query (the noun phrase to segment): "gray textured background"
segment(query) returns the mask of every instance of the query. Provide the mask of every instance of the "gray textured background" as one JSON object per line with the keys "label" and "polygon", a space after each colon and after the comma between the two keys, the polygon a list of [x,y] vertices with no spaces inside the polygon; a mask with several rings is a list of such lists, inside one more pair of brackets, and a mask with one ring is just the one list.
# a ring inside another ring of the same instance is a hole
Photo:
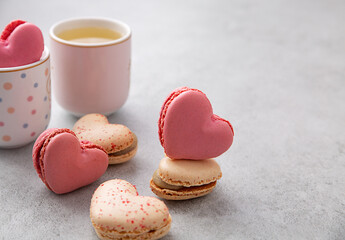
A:
{"label": "gray textured background", "polygon": [[[118,166],[111,166],[97,182],[72,193],[60,196],[48,191],[32,167],[31,152],[33,144],[14,150],[0,150],[0,239],[97,239],[89,219],[89,206],[92,193],[101,182],[113,178],[122,178],[136,185],[140,194],[153,196],[148,182],[163,155],[163,150],[158,141],[157,122],[161,105],[170,91],[177,87],[185,85],[203,90],[208,96],[214,108],[215,113],[231,121],[235,130],[234,144],[229,151],[217,159],[223,171],[223,176],[213,193],[200,199],[178,202],[166,201],[173,219],[173,225],[166,239],[345,239],[345,1],[326,0],[322,1],[304,0],[185,1],[74,1],[68,0],[40,1],[0,0],[0,29],[17,17],[39,25],[47,41],[49,27],[54,23],[65,18],[81,16],[104,16],[122,20],[130,25],[133,31],[132,75],[130,96],[123,108],[109,118],[111,122],[125,124],[135,132],[139,139],[139,149],[136,157],[129,162]],[[52,116],[49,127],[64,127],[71,128],[77,119],[66,112],[53,101]]]}

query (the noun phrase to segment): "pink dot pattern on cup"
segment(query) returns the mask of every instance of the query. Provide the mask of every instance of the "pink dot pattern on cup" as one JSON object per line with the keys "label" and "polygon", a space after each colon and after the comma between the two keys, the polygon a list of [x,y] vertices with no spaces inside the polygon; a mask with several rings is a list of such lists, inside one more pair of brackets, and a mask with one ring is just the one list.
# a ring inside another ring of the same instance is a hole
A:
{"label": "pink dot pattern on cup", "polygon": [[4,142],[8,142],[11,141],[11,137],[8,135],[4,135],[2,138],[2,139]]}
{"label": "pink dot pattern on cup", "polygon": [[[14,142],[16,141],[11,134],[11,132],[3,132],[5,128],[10,127],[10,128],[15,127],[11,121],[11,119],[19,117],[17,116],[22,110],[22,106],[17,104],[21,104],[24,103],[19,101],[17,103],[7,97],[14,93],[16,89],[16,79],[6,81],[0,84],[0,108],[4,109],[0,116],[0,129],[2,129],[0,133],[0,142]],[[34,128],[35,124],[30,124],[38,120],[37,118],[42,118],[46,123],[46,128],[47,128],[50,116],[49,112],[42,112],[37,110],[33,104],[34,102],[40,104],[40,100],[44,104],[50,104],[46,95],[43,96],[36,99],[37,95],[36,96],[37,90],[47,92],[45,84],[40,84],[37,82],[33,82],[29,84],[31,85],[32,89],[28,89],[28,95],[24,96],[24,100],[28,106],[24,106],[29,110],[29,113],[33,118],[22,119],[23,123],[19,121],[17,127],[21,129],[24,132],[22,133],[33,138],[37,135],[37,131]],[[19,77],[20,81],[27,80],[27,73],[20,72]],[[47,76],[49,75],[49,70],[47,67],[44,71],[44,75]]]}
{"label": "pink dot pattern on cup", "polygon": [[11,114],[15,112],[15,108],[11,107],[10,106],[7,110],[8,113]]}
{"label": "pink dot pattern on cup", "polygon": [[6,90],[11,90],[13,86],[12,85],[11,83],[7,82],[3,84],[3,88]]}

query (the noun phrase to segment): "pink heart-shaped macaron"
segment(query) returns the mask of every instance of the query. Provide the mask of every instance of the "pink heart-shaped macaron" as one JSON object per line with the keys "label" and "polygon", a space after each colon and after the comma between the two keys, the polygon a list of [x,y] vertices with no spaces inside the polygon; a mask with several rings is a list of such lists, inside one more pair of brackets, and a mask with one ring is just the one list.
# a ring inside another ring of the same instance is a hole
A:
{"label": "pink heart-shaped macaron", "polygon": [[167,156],[173,159],[190,159],[199,160],[217,157],[226,151],[231,145],[233,141],[233,129],[229,121],[223,119],[218,116],[213,114],[213,110],[210,102],[204,93],[199,90],[185,87],[177,89],[170,94],[162,107],[159,122],[159,135],[161,143]]}
{"label": "pink heart-shaped macaron", "polygon": [[0,68],[10,67],[14,67],[29,64],[38,61],[41,57],[42,53],[44,49],[44,43],[43,36],[41,31],[38,27],[33,24],[20,20],[15,20],[6,26],[0,37]]}
{"label": "pink heart-shaped macaron", "polygon": [[66,193],[87,185],[97,180],[106,171],[108,164],[108,156],[103,148],[90,142],[82,141],[80,142],[74,133],[68,129],[48,129],[39,136],[35,143],[33,150],[33,158],[34,166],[39,176],[49,189],[58,194]]}

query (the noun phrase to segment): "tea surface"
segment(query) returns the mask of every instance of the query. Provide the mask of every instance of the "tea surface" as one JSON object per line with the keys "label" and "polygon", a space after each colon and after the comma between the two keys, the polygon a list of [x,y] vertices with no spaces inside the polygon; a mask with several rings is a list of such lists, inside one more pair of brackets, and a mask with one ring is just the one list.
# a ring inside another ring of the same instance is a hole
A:
{"label": "tea surface", "polygon": [[58,36],[60,38],[67,41],[82,43],[100,43],[112,41],[118,39],[122,37],[122,34],[116,31],[109,29],[105,28],[91,27],[86,27],[84,28],[80,28],[72,29],[61,32]]}

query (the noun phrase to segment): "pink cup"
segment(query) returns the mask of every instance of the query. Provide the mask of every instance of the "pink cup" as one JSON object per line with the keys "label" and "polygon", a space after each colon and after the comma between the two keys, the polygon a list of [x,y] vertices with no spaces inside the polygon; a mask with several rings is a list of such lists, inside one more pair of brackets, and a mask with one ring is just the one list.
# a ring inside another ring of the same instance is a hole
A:
{"label": "pink cup", "polygon": [[[53,94],[58,103],[65,109],[75,115],[79,116],[90,113],[100,113],[105,115],[109,115],[119,109],[125,102],[128,96],[130,82],[131,44],[131,31],[128,25],[116,20],[104,18],[80,18],[65,20],[57,23],[51,27],[50,32],[51,63],[52,69],[52,84]],[[118,39],[103,43],[80,43],[63,40],[57,36],[64,31],[84,27],[98,27],[107,28],[121,33],[122,37]]]}

